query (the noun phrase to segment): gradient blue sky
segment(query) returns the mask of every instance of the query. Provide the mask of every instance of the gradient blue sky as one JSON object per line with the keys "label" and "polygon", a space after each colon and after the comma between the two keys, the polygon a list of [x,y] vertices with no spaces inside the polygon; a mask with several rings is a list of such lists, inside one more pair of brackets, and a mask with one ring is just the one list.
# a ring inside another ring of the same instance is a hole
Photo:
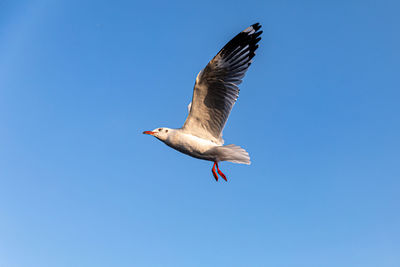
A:
{"label": "gradient blue sky", "polygon": [[[0,267],[143,266],[197,266],[400,267],[400,74],[400,1],[184,1],[38,1],[0,1]],[[228,40],[255,21],[263,25],[264,34],[255,60],[241,86],[241,94],[224,131],[225,142],[244,146],[251,153],[252,165],[220,164],[230,181],[216,183],[211,173],[211,163],[194,159],[173,150],[141,132],[161,126],[180,127],[185,120],[196,75]]]}

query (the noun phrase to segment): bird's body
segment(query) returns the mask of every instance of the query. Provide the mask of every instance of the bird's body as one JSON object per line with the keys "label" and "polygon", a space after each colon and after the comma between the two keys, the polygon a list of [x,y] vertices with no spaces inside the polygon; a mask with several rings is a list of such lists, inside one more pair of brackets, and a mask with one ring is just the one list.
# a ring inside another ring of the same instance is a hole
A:
{"label": "bird's body", "polygon": [[216,166],[219,175],[226,180],[226,176],[219,170],[218,162],[225,161],[246,164],[250,164],[250,158],[247,152],[241,147],[234,145],[223,145],[222,132],[228,118],[231,110],[239,94],[239,90],[238,86],[241,82],[255,54],[262,31],[258,31],[262,26],[256,23],[240,33],[224,46],[220,51],[197,76],[195,86],[193,92],[193,98],[188,107],[189,114],[182,128],[176,129],[164,128],[158,128],[152,131],[146,131],[143,133],[152,135],[171,147],[183,153],[193,157],[214,162],[212,172],[216,180],[218,180],[218,176],[215,170]]}
{"label": "bird's body", "polygon": [[165,144],[183,153],[196,158],[206,160],[213,161],[217,161],[217,156],[213,150],[215,148],[219,146],[211,141],[206,139],[200,138],[191,134],[185,133],[180,129],[173,129],[169,135],[167,139],[165,140]]}
{"label": "bird's body", "polygon": [[225,146],[217,144],[207,139],[201,138],[184,132],[182,128],[178,129],[163,128],[156,129],[151,133],[153,135],[162,141],[167,145],[183,153],[196,158],[215,162],[228,161],[239,163],[250,164],[250,159],[246,151],[237,146],[231,145]]}

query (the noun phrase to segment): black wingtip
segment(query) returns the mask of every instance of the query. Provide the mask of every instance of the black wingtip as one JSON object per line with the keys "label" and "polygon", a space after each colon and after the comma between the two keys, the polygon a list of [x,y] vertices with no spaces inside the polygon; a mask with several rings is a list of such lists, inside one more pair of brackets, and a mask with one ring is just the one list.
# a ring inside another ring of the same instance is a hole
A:
{"label": "black wingtip", "polygon": [[258,22],[250,26],[253,27],[254,30],[257,31],[263,26]]}
{"label": "black wingtip", "polygon": [[261,24],[257,22],[258,23],[253,24],[245,29],[244,31],[243,29],[243,32],[248,33],[248,32],[252,32],[254,30],[256,33],[262,26]]}
{"label": "black wingtip", "polygon": [[[244,30],[238,34],[232,39],[221,49],[217,55],[223,57],[225,61],[230,61],[235,62],[235,60],[238,60],[238,66],[232,63],[232,67],[242,66],[248,64],[255,55],[255,51],[258,47],[258,43],[261,39],[262,30],[260,31],[261,27],[261,23],[255,23]],[[243,61],[241,57],[244,53],[248,53],[247,60]]]}

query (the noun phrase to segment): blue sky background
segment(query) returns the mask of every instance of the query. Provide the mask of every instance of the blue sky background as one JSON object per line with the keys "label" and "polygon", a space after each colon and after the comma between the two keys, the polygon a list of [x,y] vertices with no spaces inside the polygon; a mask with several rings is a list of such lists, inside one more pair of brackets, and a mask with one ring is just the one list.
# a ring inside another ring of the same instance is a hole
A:
{"label": "blue sky background", "polygon": [[[399,1],[184,1],[0,1],[0,267],[141,266],[213,266],[400,267],[400,92],[400,6]],[[211,173],[212,163],[194,159],[173,150],[141,132],[161,126],[180,127],[185,120],[196,75],[226,42],[255,21],[263,24],[264,35],[255,60],[241,86],[241,94],[224,131],[225,142],[243,146],[251,153],[252,165],[220,164],[230,181],[216,183]]]}

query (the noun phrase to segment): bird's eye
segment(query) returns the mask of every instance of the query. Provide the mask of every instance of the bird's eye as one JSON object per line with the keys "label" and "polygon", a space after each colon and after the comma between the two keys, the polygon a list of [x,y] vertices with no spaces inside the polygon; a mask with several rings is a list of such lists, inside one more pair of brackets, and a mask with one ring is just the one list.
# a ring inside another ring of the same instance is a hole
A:
{"label": "bird's eye", "polygon": [[165,130],[166,133],[168,133],[168,130]]}

